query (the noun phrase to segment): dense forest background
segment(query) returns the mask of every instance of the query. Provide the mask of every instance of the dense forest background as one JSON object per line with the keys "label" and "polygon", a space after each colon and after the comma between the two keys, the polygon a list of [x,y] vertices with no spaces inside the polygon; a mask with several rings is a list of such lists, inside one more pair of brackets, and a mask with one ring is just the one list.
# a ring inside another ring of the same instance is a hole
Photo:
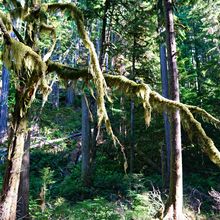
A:
{"label": "dense forest background", "polygon": [[[169,67],[167,71],[166,40],[167,33],[164,1],[120,0],[87,0],[7,1],[0,1],[0,16],[11,38],[32,48],[42,59],[34,68],[43,69],[41,62],[45,62],[48,66],[50,74],[45,75],[32,102],[26,101],[17,116],[17,102],[21,103],[20,95],[30,84],[22,84],[28,78],[22,72],[35,73],[29,61],[22,61],[18,71],[19,60],[16,56],[9,61],[3,57],[6,52],[7,38],[2,28],[1,47],[2,59],[1,63],[0,104],[0,163],[0,181],[2,186],[7,165],[7,146],[11,145],[10,124],[15,125],[15,119],[27,113],[28,123],[26,133],[17,202],[16,219],[159,219],[159,211],[164,212],[169,193],[170,163],[170,126],[172,119],[169,111],[156,104],[152,108],[150,127],[146,126],[146,103],[142,103],[142,96],[137,97],[134,91],[125,86],[118,89],[113,83],[106,90],[110,100],[105,99],[105,104],[114,134],[113,136],[107,122],[99,126],[100,96],[99,77],[94,81],[81,75],[94,71],[93,55],[86,43],[78,23],[74,21],[69,5],[60,7],[64,3],[73,3],[83,12],[85,29],[95,48],[101,70],[105,77],[109,75],[126,77],[138,84],[146,83],[153,90],[167,98],[171,98]],[[176,54],[179,73],[179,86],[180,102],[202,108],[218,119],[220,114],[220,0],[191,0],[177,1],[172,2],[177,50]],[[204,140],[190,127],[182,126],[181,132],[182,142],[183,190],[184,215],[186,219],[220,219],[220,176],[219,167],[212,163],[200,144]],[[204,115],[198,114],[194,117],[200,122],[206,133],[220,149],[219,122],[210,124]],[[51,11],[44,9],[44,4],[59,3]],[[17,51],[17,56],[23,56],[22,48]],[[70,77],[70,70],[79,76]],[[10,30],[9,18],[14,27]],[[76,13],[75,21],[81,15]],[[28,72],[26,66],[32,68]]]}

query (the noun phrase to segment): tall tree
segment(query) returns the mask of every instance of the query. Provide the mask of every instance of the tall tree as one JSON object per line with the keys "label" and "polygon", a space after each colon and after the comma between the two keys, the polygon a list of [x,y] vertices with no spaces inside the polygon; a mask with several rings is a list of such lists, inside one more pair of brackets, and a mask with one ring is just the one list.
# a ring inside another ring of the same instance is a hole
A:
{"label": "tall tree", "polygon": [[9,72],[5,66],[4,64],[2,67],[2,88],[0,98],[0,140],[7,134],[7,130],[8,114],[8,101],[9,83]]}
{"label": "tall tree", "polygon": [[102,28],[101,39],[100,48],[99,61],[101,68],[104,63],[105,50],[106,46],[105,44],[106,42],[106,31],[107,25],[108,11],[110,7],[110,4],[111,0],[106,0],[105,3],[104,9],[104,13],[102,23]]}
{"label": "tall tree", "polygon": [[[170,174],[170,153],[171,155],[170,148],[170,125],[167,112],[164,112],[163,115],[164,120],[165,138],[165,146],[162,146],[162,171],[163,181],[163,185],[167,187],[169,182]],[[167,64],[166,53],[166,49],[165,45],[162,44],[160,47],[160,59],[161,71],[162,89],[162,93],[163,97],[168,98],[169,98],[169,92],[168,79]]]}
{"label": "tall tree", "polygon": [[24,151],[24,153],[22,161],[22,167],[20,177],[20,181],[18,195],[17,209],[16,214],[16,218],[18,219],[22,219],[27,220],[25,219],[30,219],[29,212],[29,184],[30,178],[29,174],[30,164],[30,147],[31,131],[29,131],[25,140]]}
{"label": "tall tree", "polygon": [[[170,181],[170,185],[169,200],[166,208],[168,220],[169,218],[177,220],[183,219],[183,215],[182,210],[183,202],[182,163],[182,157],[181,134],[181,129],[180,114],[179,110],[175,110],[170,113],[171,123],[171,150]],[[176,45],[174,25],[173,4],[172,0],[164,0],[165,13],[166,31],[166,38],[168,58],[168,62],[170,78],[170,98],[175,101],[180,102],[179,95],[179,79],[177,65]]]}
{"label": "tall tree", "polygon": [[82,95],[82,101],[81,99],[82,105],[82,177],[83,183],[87,186],[89,186],[91,183],[91,137],[90,125],[89,110],[88,102],[86,96],[87,95]]}
{"label": "tall tree", "polygon": [[67,82],[66,95],[66,102],[67,106],[73,106],[74,102],[74,95],[73,80],[72,82],[71,80]]}

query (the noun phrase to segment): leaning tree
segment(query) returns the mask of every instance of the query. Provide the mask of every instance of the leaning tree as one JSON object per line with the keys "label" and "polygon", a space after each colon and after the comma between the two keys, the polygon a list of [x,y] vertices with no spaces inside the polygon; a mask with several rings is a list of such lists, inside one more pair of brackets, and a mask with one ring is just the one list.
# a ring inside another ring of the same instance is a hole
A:
{"label": "leaning tree", "polygon": [[[84,26],[84,20],[82,12],[72,3],[59,3],[43,4],[38,0],[34,0],[30,4],[28,0],[21,5],[20,1],[15,0],[3,2],[13,4],[13,9],[9,15],[0,11],[0,29],[4,39],[3,43],[4,47],[3,52],[3,62],[14,76],[15,80],[16,97],[9,137],[8,142],[8,156],[0,204],[0,219],[9,220],[16,219],[16,210],[21,168],[24,151],[24,146],[27,130],[28,112],[35,97],[37,90],[41,90],[45,98],[50,90],[46,79],[51,73],[56,72],[63,80],[76,80],[80,78],[86,82],[90,80],[94,83],[96,90],[97,114],[99,119],[98,123],[99,127],[104,121],[107,131],[115,143],[119,143],[113,132],[106,108],[105,103],[109,98],[106,88],[115,88],[124,92],[129,96],[136,98],[143,104],[144,112],[144,118],[147,126],[149,126],[151,118],[151,113],[153,110],[159,112],[172,112],[179,110],[181,117],[181,123],[193,140],[197,140],[203,150],[216,165],[220,166],[220,153],[211,139],[207,136],[200,123],[195,119],[194,114],[199,114],[207,121],[214,124],[219,127],[220,121],[209,114],[203,109],[193,106],[183,104],[179,102],[169,100],[163,97],[151,89],[147,84],[141,83],[137,83],[123,76],[107,74],[102,73],[94,46],[87,33]],[[37,36],[42,32],[46,32],[50,34],[55,38],[55,28],[47,23],[49,19],[48,14],[56,13],[57,10],[63,11],[67,11],[71,18],[75,21],[79,35],[90,54],[90,62],[89,67],[82,69],[73,68],[69,66],[54,62],[49,59],[53,51],[55,40],[47,54],[42,57],[39,54],[36,41]],[[26,27],[25,40],[13,26],[11,21],[15,16],[26,23]],[[13,29],[18,40],[12,39],[9,34]]]}

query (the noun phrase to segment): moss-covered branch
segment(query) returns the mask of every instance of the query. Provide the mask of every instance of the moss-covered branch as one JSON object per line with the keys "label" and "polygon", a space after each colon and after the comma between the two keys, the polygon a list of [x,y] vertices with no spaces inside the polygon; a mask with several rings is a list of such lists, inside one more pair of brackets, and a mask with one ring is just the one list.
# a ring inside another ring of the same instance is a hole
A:
{"label": "moss-covered branch", "polygon": [[[155,110],[162,113],[164,111],[171,111],[179,109],[181,114],[181,122],[183,126],[188,133],[189,137],[194,141],[196,141],[201,146],[203,151],[208,155],[211,161],[220,167],[220,153],[214,144],[214,143],[206,134],[200,123],[195,119],[192,113],[197,113],[201,115],[208,121],[217,125],[219,125],[220,121],[202,109],[194,106],[187,105],[167,99],[163,97],[158,93],[150,89],[148,85],[142,83],[140,84],[128,79],[123,76],[105,74],[104,76],[108,86],[123,91],[125,95],[135,96],[139,98],[143,105],[145,110],[145,118],[146,124],[149,124],[150,117],[151,107]],[[47,67],[51,71],[55,71],[58,66],[58,73],[61,78],[70,79],[84,78],[88,79],[91,78],[91,74],[85,69],[79,70],[67,66],[54,63],[52,63]],[[50,66],[51,64],[53,68],[51,70]]]}
{"label": "moss-covered branch", "polygon": [[8,33],[5,25],[3,20],[1,16],[1,13],[0,15],[0,29],[3,34],[3,36],[7,44],[10,44],[11,43],[11,39],[9,33]]}
{"label": "moss-covered branch", "polygon": [[207,122],[212,124],[218,128],[220,128],[220,120],[217,119],[210,114],[208,112],[201,108],[196,106],[188,105],[187,106],[188,108],[191,112],[201,116],[205,122],[206,120]]}
{"label": "moss-covered branch", "polygon": [[56,72],[60,78],[67,80],[69,79],[72,80],[76,80],[80,78],[88,79],[92,79],[92,75],[89,73],[88,68],[83,69],[79,69],[67,66],[63,64],[57,63],[59,62],[54,62],[49,60],[47,63],[48,67],[47,70],[47,74],[52,72]]}
{"label": "moss-covered branch", "polygon": [[[146,85],[146,93],[151,93],[149,94],[150,100],[150,105],[156,110],[162,112],[165,110],[170,111],[177,109],[179,109],[181,114],[181,121],[190,138],[197,141],[200,146],[201,146],[203,151],[208,155],[211,161],[220,167],[220,154],[219,150],[215,147],[214,143],[211,138],[208,137],[205,132],[201,125],[194,117],[190,110],[191,108],[194,112],[202,114],[208,120],[219,124],[219,120],[215,118],[209,114],[203,109],[192,106],[185,105],[181,103],[169,100],[161,96],[161,95],[154,91],[149,90]],[[108,85],[113,86],[119,89],[126,92],[131,95],[140,93],[138,92],[144,89],[143,84],[138,84],[130,80],[126,79],[122,76],[105,75],[105,78]]]}
{"label": "moss-covered branch", "polygon": [[[26,113],[32,102],[34,100],[36,91],[41,81],[45,76],[47,65],[42,61],[41,57],[30,48],[22,43],[10,38],[9,35],[9,42],[4,45],[3,56],[3,60],[8,69],[13,70],[15,74],[16,78],[16,90],[19,91],[20,95],[19,99],[22,106],[20,114],[21,117]],[[1,19],[0,24],[1,26]]]}
{"label": "moss-covered branch", "polygon": [[78,32],[85,46],[89,51],[90,55],[90,71],[93,78],[93,80],[97,90],[97,112],[99,120],[98,122],[98,126],[100,126],[102,121],[104,121],[106,125],[108,132],[109,133],[110,133],[113,138],[115,138],[112,131],[107,112],[105,105],[105,96],[107,97],[106,83],[99,64],[98,58],[96,53],[95,48],[86,31],[84,25],[84,20],[82,12],[72,3],[54,3],[50,4],[43,4],[42,6],[42,10],[49,12],[56,11],[54,10],[59,10],[63,11],[65,10],[69,10],[73,19],[74,19],[77,26]]}

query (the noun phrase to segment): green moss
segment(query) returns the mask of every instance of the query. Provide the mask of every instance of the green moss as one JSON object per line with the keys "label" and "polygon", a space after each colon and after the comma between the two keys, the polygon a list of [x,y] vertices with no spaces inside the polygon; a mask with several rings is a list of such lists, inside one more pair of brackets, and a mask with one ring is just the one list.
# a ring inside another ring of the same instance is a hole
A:
{"label": "green moss", "polygon": [[47,11],[62,10],[69,10],[71,13],[72,18],[75,20],[77,26],[78,32],[85,46],[89,51],[90,55],[90,71],[93,78],[93,80],[97,90],[97,105],[98,125],[100,128],[102,121],[104,121],[106,125],[108,133],[112,136],[113,140],[115,140],[115,137],[112,130],[105,105],[105,97],[108,97],[107,92],[107,87],[100,67],[99,62],[94,46],[87,33],[84,26],[84,20],[82,12],[74,5],[76,4],[68,3],[69,4],[61,3],[53,3],[55,4],[51,4],[43,5],[43,9]]}
{"label": "green moss", "polygon": [[10,15],[8,14],[3,13],[0,9],[0,17],[2,20],[8,32],[12,31],[12,25],[10,17]]}
{"label": "green moss", "polygon": [[24,68],[28,72],[32,73],[33,71],[40,72],[46,72],[47,67],[45,63],[41,60],[40,56],[36,53],[29,47],[20,42],[17,41],[13,39],[11,39],[11,44],[9,45],[5,45],[3,53],[3,60],[7,67],[9,69],[13,68],[15,72],[15,73],[19,75],[22,68]]}

